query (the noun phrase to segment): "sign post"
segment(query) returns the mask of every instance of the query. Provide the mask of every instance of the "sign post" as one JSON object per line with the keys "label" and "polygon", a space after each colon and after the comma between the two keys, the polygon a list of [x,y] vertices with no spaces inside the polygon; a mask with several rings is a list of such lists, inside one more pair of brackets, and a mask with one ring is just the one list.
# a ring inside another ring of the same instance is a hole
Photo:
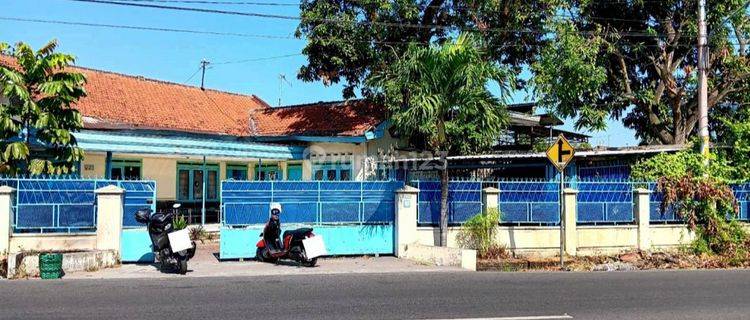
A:
{"label": "sign post", "polygon": [[558,169],[560,182],[559,193],[560,245],[560,263],[561,269],[564,269],[564,222],[564,205],[563,201],[564,195],[564,169],[573,159],[575,152],[574,148],[564,136],[563,134],[560,134],[554,143],[550,146],[546,152],[546,154],[551,163]]}

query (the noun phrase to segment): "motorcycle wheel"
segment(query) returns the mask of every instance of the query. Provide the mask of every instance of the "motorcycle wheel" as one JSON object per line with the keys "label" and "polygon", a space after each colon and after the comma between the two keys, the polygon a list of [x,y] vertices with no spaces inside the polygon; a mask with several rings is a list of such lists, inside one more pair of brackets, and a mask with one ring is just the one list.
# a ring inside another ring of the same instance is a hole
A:
{"label": "motorcycle wheel", "polygon": [[317,262],[317,258],[312,258],[314,259],[309,259],[305,261],[302,262],[302,265],[306,267],[315,267]]}
{"label": "motorcycle wheel", "polygon": [[178,270],[179,274],[184,275],[186,274],[188,269],[187,266],[187,260],[185,259],[179,259],[178,264]]}
{"label": "motorcycle wheel", "polygon": [[262,248],[257,248],[256,253],[256,260],[259,262],[265,262],[274,263],[279,259],[271,257],[267,257],[264,255],[265,251],[267,251]]}

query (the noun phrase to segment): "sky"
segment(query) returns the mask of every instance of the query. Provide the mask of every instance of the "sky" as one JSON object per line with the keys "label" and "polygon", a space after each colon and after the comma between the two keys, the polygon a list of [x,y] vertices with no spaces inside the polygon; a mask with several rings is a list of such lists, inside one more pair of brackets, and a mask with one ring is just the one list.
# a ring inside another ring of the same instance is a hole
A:
{"label": "sky", "polygon": [[[74,54],[77,58],[76,64],[80,66],[192,85],[200,85],[199,63],[204,59],[211,62],[205,76],[205,87],[232,92],[257,95],[272,105],[287,105],[341,99],[341,87],[337,85],[327,87],[319,82],[305,83],[296,78],[297,72],[307,59],[301,53],[305,43],[304,39],[293,39],[298,21],[257,17],[120,6],[108,4],[79,2],[67,0],[0,0],[0,42],[15,43],[19,41],[26,42],[37,48],[52,39],[58,39],[59,51]],[[299,16],[298,2],[291,0],[259,0],[255,1],[229,0],[246,4],[191,4],[146,2],[135,2],[145,4],[179,6],[291,16]],[[592,145],[626,146],[638,144],[633,131],[623,127],[619,121],[610,121],[607,130],[602,132],[577,131],[590,134]],[[208,32],[242,34],[238,35],[197,34],[160,31],[125,29],[20,21],[8,19],[48,20],[94,24],[121,25],[153,28],[194,30]],[[518,92],[513,95],[512,102],[526,102],[534,100],[529,92]],[[264,6],[247,4],[248,2],[270,2],[289,5]],[[571,118],[561,129],[574,130]],[[279,81],[282,74],[289,83]]]}

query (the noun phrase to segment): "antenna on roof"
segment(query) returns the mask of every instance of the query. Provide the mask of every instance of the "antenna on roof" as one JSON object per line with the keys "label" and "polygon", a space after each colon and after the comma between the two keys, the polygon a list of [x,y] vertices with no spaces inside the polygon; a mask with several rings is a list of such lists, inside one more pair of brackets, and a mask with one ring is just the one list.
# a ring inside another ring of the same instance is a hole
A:
{"label": "antenna on roof", "polygon": [[281,107],[282,105],[283,89],[283,85],[285,81],[291,88],[292,86],[292,85],[286,78],[284,74],[279,74],[279,93],[278,106]]}
{"label": "antenna on roof", "polygon": [[205,90],[204,87],[205,74],[207,66],[211,63],[210,62],[204,59],[200,61],[202,62],[201,63],[202,74],[201,81],[201,87],[200,85],[201,90]]}

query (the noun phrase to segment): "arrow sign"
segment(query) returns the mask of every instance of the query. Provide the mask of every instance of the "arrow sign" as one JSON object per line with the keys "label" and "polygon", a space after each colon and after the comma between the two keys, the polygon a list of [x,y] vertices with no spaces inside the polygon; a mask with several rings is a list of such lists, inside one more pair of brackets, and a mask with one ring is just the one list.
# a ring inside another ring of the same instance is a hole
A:
{"label": "arrow sign", "polygon": [[565,135],[560,134],[555,142],[550,146],[546,152],[546,154],[551,163],[560,171],[563,171],[564,169],[570,162],[573,159],[575,152],[574,148],[564,136]]}

